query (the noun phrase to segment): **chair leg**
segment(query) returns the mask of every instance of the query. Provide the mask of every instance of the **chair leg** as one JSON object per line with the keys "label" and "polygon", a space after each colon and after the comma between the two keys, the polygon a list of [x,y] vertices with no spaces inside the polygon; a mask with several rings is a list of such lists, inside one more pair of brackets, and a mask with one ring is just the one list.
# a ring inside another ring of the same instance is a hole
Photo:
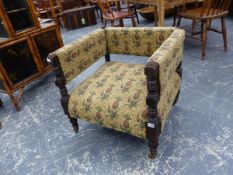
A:
{"label": "chair leg", "polygon": [[159,142],[159,137],[161,130],[160,132],[161,128],[161,124],[160,119],[159,117],[156,117],[152,123],[152,121],[147,123],[146,129],[148,142],[149,151],[148,158],[153,159],[155,158],[157,154],[157,150]]}
{"label": "chair leg", "polygon": [[222,28],[222,32],[224,44],[224,49],[226,53],[227,50],[227,33],[226,29],[225,20],[223,16],[221,19]]}
{"label": "chair leg", "polygon": [[0,100],[0,107],[4,106],[3,105],[3,103],[1,99]]}
{"label": "chair leg", "polygon": [[173,27],[177,26],[176,25],[177,14],[178,8],[176,5],[174,9],[173,20]]}
{"label": "chair leg", "polygon": [[133,27],[136,27],[137,25],[135,20],[134,17],[131,17]]}
{"label": "chair leg", "polygon": [[205,59],[206,49],[207,34],[207,21],[202,21],[201,27],[202,33],[201,37],[202,37],[201,41],[202,39],[202,59]]}
{"label": "chair leg", "polygon": [[103,28],[106,28],[107,24],[107,20],[103,20],[102,25],[103,23]]}
{"label": "chair leg", "polygon": [[139,20],[136,8],[133,4],[133,10],[134,10],[137,21],[138,25],[139,24]]}
{"label": "chair leg", "polygon": [[180,92],[180,90],[179,90],[173,103],[173,106],[175,106],[178,101]]}
{"label": "chair leg", "polygon": [[120,27],[124,27],[123,19],[119,19]]}
{"label": "chair leg", "polygon": [[195,28],[196,24],[196,21],[194,19],[192,22],[192,35],[196,32]]}
{"label": "chair leg", "polygon": [[79,131],[79,127],[77,119],[75,118],[70,117],[70,115],[68,115],[68,117],[70,121],[70,123],[71,123],[73,128],[76,133],[80,132]]}
{"label": "chair leg", "polygon": [[181,23],[181,17],[179,15],[178,20],[176,27],[179,27]]}
{"label": "chair leg", "polygon": [[114,27],[114,21],[112,19],[111,23],[111,27]]}

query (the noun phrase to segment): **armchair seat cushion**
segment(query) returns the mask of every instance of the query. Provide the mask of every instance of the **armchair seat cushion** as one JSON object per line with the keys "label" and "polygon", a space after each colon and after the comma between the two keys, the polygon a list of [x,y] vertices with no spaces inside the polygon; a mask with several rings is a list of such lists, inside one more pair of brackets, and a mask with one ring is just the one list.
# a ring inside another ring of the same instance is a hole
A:
{"label": "armchair seat cushion", "polygon": [[[107,62],[91,76],[85,80],[71,93],[68,107],[71,117],[83,119],[91,123],[99,124],[109,128],[128,133],[141,138],[146,138],[145,125],[147,118],[147,109],[146,102],[147,92],[146,77],[144,74],[144,69],[145,65],[141,64],[136,64],[113,62]],[[180,86],[180,77],[176,72],[174,75],[174,81],[169,84],[169,89],[166,94],[160,97],[161,101],[158,105],[158,109],[162,122],[162,126],[164,125],[164,121],[168,114]],[[165,102],[164,99],[170,99],[170,103]]]}

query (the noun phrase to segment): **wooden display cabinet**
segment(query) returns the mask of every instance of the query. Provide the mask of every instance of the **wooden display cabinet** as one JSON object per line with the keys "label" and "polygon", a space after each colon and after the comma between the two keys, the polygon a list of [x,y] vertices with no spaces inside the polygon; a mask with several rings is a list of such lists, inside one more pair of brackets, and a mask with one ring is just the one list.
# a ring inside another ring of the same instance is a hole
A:
{"label": "wooden display cabinet", "polygon": [[[23,92],[24,87],[34,80],[38,79],[38,78],[52,70],[51,66],[46,62],[46,58],[48,54],[60,48],[63,44],[63,43],[58,26],[54,23],[40,24],[36,17],[33,5],[31,0],[0,0],[0,91],[8,94],[12,102],[17,110],[20,110],[19,103],[19,99]],[[14,92],[19,91],[17,98],[14,96]]]}

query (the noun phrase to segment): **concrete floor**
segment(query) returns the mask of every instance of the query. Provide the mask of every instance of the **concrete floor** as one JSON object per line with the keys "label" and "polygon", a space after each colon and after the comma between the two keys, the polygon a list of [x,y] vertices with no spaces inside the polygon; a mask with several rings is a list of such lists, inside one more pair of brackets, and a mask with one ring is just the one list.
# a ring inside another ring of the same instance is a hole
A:
{"label": "concrete floor", "polygon": [[[59,90],[55,87],[53,74],[44,77],[28,86],[21,101],[22,108],[21,112],[16,112],[6,95],[0,94],[4,105],[0,110],[0,120],[4,126],[0,133],[0,175],[52,175],[57,174],[66,175],[71,174],[92,175],[112,175],[116,174],[131,175],[140,174],[173,175],[233,175],[233,65],[233,18],[227,18],[228,38],[228,52],[224,52],[221,35],[210,32],[208,36],[206,61],[200,60],[201,46],[199,42],[186,38],[184,51],[183,76],[181,95],[179,101],[170,114],[160,139],[157,159],[153,160],[147,159],[147,142],[129,135],[80,121],[80,133],[74,134],[69,122],[63,112],[59,102]],[[66,44],[102,26],[98,25],[68,32],[63,29],[62,36]],[[105,61],[101,59],[87,71],[83,73],[80,77],[69,85],[69,90],[100,66]],[[113,55],[114,60],[146,63],[146,58],[120,57]],[[140,19],[140,26],[153,26],[153,23]],[[166,18],[166,25],[171,25],[171,18]],[[131,26],[128,21],[126,26]],[[215,21],[214,26],[219,25]]]}

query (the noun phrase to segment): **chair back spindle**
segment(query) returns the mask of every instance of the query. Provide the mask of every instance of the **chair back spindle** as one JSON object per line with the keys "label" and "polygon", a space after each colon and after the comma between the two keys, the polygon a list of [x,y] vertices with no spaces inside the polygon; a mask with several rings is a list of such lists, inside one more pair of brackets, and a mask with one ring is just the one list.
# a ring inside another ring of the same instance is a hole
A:
{"label": "chair back spindle", "polygon": [[222,15],[226,15],[228,13],[228,9],[231,3],[231,0],[205,0],[203,4],[203,5],[202,9],[200,13],[200,17],[212,17]]}

